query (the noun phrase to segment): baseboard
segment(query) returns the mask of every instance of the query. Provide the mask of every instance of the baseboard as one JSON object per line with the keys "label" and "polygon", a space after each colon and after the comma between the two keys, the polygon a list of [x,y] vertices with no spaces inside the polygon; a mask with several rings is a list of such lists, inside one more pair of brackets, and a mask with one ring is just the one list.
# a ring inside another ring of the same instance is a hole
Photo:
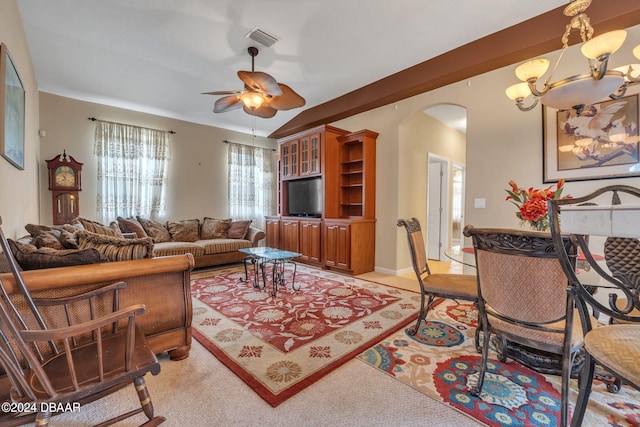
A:
{"label": "baseboard", "polygon": [[375,272],[377,272],[389,275],[396,276],[400,276],[406,274],[412,273],[413,272],[413,268],[412,267],[404,268],[406,269],[396,270],[388,269],[380,267],[375,267]]}

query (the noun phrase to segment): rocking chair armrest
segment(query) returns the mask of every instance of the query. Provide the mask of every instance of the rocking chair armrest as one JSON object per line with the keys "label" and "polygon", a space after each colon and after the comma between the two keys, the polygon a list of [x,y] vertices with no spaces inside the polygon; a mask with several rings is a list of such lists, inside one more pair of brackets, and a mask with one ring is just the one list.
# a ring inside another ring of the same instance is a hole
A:
{"label": "rocking chair armrest", "polygon": [[19,333],[25,341],[37,342],[42,341],[60,340],[70,338],[84,333],[91,332],[123,319],[129,318],[129,322],[135,322],[135,316],[144,314],[147,307],[143,304],[137,304],[129,307],[86,322],[65,327],[53,329],[41,330],[23,330]]}
{"label": "rocking chair armrest", "polygon": [[39,306],[51,306],[68,304],[83,300],[86,300],[100,296],[109,292],[114,292],[127,287],[127,283],[123,281],[119,281],[96,289],[79,294],[66,297],[42,298],[33,298],[35,304]]}

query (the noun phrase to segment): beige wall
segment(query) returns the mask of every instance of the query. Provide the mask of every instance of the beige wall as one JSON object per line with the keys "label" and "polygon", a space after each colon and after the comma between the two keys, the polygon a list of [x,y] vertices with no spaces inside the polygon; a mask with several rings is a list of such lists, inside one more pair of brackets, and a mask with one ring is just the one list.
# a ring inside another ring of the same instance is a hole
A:
{"label": "beige wall", "polygon": [[37,166],[40,159],[38,133],[39,110],[37,84],[16,0],[3,0],[0,6],[0,42],[6,44],[25,90],[25,127],[24,170],[19,170],[7,162],[4,158],[0,158],[0,213],[3,223],[2,227],[7,237],[16,237],[25,234],[23,226],[28,222],[38,221],[38,171]]}
{"label": "beige wall", "polygon": [[[92,219],[96,218],[96,159],[93,150],[95,124],[88,117],[151,128],[176,131],[171,137],[171,159],[168,172],[167,211],[164,220],[172,220],[228,216],[227,177],[227,145],[222,140],[252,144],[252,136],[236,132],[93,103],[75,100],[46,93],[40,93],[40,128],[47,133],[41,142],[40,183],[41,204],[40,221],[46,224],[52,223],[51,193],[48,189],[46,161],[65,151],[83,164],[82,177],[83,188],[80,194],[80,215]],[[273,148],[276,144],[275,140],[256,136],[255,146]]]}

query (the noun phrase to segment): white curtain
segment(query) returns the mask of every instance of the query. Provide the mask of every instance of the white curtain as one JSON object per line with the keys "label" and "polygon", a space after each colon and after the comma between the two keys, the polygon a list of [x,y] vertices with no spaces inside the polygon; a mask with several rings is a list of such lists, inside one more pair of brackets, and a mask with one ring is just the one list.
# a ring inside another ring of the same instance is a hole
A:
{"label": "white curtain", "polygon": [[228,143],[228,176],[229,216],[234,219],[252,219],[252,225],[263,230],[265,229],[265,215],[271,215],[275,213],[275,204],[274,191],[275,179],[273,150],[233,143]]}
{"label": "white curtain", "polygon": [[170,155],[170,141],[169,132],[109,122],[98,121],[96,124],[94,150],[97,157],[97,220],[106,223],[115,220],[117,216],[128,217],[138,215],[147,218],[161,218],[165,212],[165,191],[167,179],[167,168]]}

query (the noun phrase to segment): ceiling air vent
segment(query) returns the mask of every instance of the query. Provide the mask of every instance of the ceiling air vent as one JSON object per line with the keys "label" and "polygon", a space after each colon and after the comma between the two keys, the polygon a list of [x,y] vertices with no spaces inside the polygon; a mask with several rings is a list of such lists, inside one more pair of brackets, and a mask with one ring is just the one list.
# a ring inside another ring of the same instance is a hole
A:
{"label": "ceiling air vent", "polygon": [[267,33],[263,30],[255,26],[250,32],[246,34],[245,38],[246,37],[255,41],[267,47],[271,46],[279,40],[277,38]]}

